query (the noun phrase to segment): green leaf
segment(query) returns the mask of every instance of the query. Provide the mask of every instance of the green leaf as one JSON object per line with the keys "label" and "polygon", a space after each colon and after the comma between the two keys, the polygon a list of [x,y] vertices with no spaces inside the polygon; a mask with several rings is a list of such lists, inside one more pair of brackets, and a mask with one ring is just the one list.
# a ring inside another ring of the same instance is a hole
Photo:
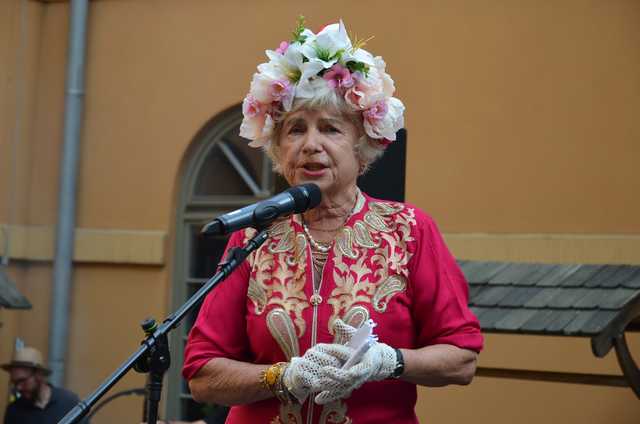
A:
{"label": "green leaf", "polygon": [[314,49],[316,52],[318,59],[327,62],[331,60],[332,60],[332,58],[331,51],[328,49],[324,49],[316,45],[315,44]]}
{"label": "green leaf", "polygon": [[364,74],[366,76],[368,76],[369,66],[362,62],[353,61],[349,61],[346,65],[350,72],[360,72]]}
{"label": "green leaf", "polygon": [[307,37],[303,35],[302,34],[305,28],[305,19],[303,15],[298,16],[298,23],[295,29],[292,34],[293,34],[293,38],[292,43],[297,42],[301,44],[305,42]]}

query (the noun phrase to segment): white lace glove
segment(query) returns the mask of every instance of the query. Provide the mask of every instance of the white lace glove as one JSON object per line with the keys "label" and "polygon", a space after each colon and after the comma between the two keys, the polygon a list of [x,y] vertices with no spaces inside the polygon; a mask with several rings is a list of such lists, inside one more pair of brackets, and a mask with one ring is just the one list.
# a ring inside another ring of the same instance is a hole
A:
{"label": "white lace glove", "polygon": [[324,387],[324,380],[322,375],[323,369],[330,368],[340,368],[346,361],[352,350],[348,347],[337,344],[317,344],[306,351],[302,357],[293,357],[285,371],[283,377],[283,382],[288,391],[301,403],[306,399],[310,392],[316,392],[321,391]]}
{"label": "white lace glove", "polygon": [[[392,376],[397,364],[397,358],[395,349],[388,345],[383,343],[374,342],[369,348],[362,358],[358,363],[347,369],[342,369],[341,367],[329,366],[324,368],[321,381],[325,389],[314,398],[317,404],[326,404],[338,399],[348,397],[352,392],[366,382],[383,380]],[[340,321],[340,325],[347,325]]]}

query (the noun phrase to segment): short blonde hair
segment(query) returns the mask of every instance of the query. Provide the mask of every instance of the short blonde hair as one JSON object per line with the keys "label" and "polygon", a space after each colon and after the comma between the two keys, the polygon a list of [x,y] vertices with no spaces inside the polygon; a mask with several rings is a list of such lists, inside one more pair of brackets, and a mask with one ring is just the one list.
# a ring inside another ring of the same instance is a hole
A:
{"label": "short blonde hair", "polygon": [[334,90],[327,90],[321,94],[310,98],[296,98],[290,111],[281,113],[275,120],[275,122],[272,139],[264,148],[267,154],[272,161],[274,172],[281,173],[279,150],[279,141],[281,134],[283,124],[287,117],[292,114],[301,110],[330,110],[347,119],[355,125],[360,137],[356,144],[354,149],[360,165],[359,171],[360,175],[364,174],[376,160],[382,156],[385,150],[385,146],[379,143],[379,141],[368,136],[364,130],[362,112],[355,110]]}

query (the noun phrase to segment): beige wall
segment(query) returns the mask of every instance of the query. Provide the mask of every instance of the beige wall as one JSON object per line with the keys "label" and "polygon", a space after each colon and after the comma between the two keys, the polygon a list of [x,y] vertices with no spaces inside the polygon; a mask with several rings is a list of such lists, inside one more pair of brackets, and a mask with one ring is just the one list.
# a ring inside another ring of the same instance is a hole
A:
{"label": "beige wall", "polygon": [[[391,7],[388,2],[278,2],[216,2],[200,0],[104,0],[90,2],[86,98],[78,205],[78,227],[83,231],[152,231],[172,237],[179,164],[194,134],[210,117],[241,100],[265,48],[272,48],[288,36],[299,13],[305,14],[312,28],[342,17],[350,30],[361,36],[376,35],[367,48],[384,57],[406,108],[409,145],[407,177],[408,199],[435,216],[459,256],[500,259],[640,262],[635,250],[640,234],[640,181],[634,169],[640,158],[640,48],[640,3],[634,0],[482,1],[402,1]],[[0,5],[0,57],[0,223],[50,231],[56,220],[58,164],[62,135],[68,3],[4,0]],[[114,264],[104,238],[82,249],[99,251],[93,260],[77,263],[72,302],[68,386],[86,396],[139,342],[137,322],[148,314],[163,316],[170,303],[170,270],[173,248],[169,244],[161,261],[145,265]],[[465,418],[494,423],[520,422],[628,422],[640,412],[630,390],[480,378],[468,388],[430,390],[421,399],[420,413],[431,422],[458,422]],[[594,359],[585,340],[490,336],[481,365],[617,373],[616,361]],[[10,269],[20,288],[35,305],[31,312],[1,311],[0,353],[6,358],[13,338],[18,335],[46,350],[51,265],[47,258],[24,257]],[[136,422],[140,413],[137,400],[126,400],[101,412],[95,423]],[[550,255],[548,245],[526,239],[543,240],[551,234],[564,236],[567,243]],[[140,385],[141,376],[131,376],[120,387]],[[638,337],[633,337],[633,352],[640,352]],[[576,235],[593,236],[585,246]],[[513,236],[523,238],[517,246],[511,245]],[[163,236],[153,246],[166,247]],[[568,405],[585,405],[578,413]],[[627,414],[618,421],[617,409]]]}
{"label": "beige wall", "polygon": [[603,424],[607,423],[624,424],[637,424],[640,411],[637,399],[629,389],[613,389],[593,386],[506,380],[477,377],[470,387],[457,387],[441,389],[420,389],[420,407],[418,411],[421,423],[507,423],[530,424],[550,423],[555,424]]}
{"label": "beige wall", "polygon": [[41,4],[33,1],[5,0],[0,3],[0,192],[0,223],[10,222],[20,224],[27,223],[31,168],[33,163],[31,143],[36,129],[34,125],[37,100],[37,84],[39,72],[40,28],[44,8]]}

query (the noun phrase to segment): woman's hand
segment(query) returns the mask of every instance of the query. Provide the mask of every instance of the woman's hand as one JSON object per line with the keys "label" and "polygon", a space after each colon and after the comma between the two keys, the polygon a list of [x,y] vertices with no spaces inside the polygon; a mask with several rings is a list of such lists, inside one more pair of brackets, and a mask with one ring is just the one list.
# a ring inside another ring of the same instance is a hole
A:
{"label": "woman's hand", "polygon": [[321,390],[325,386],[324,369],[340,368],[346,361],[353,350],[343,345],[335,344],[317,344],[306,351],[302,357],[295,357],[291,359],[290,363],[284,373],[283,381],[288,391],[296,397],[300,403],[304,402],[310,392],[316,392]]}
{"label": "woman's hand", "polygon": [[323,382],[324,390],[315,397],[316,404],[326,404],[335,400],[348,397],[352,391],[358,388],[367,381],[377,381],[386,379],[392,375],[397,365],[397,357],[395,349],[384,343],[374,343],[367,351],[359,363],[347,369],[332,367],[327,367],[323,369]]}
{"label": "woman's hand", "polygon": [[[399,378],[405,381],[424,386],[437,387],[452,384],[465,385],[470,383],[475,373],[477,357],[477,353],[471,350],[459,348],[453,345],[441,344],[422,347],[418,349],[401,349],[404,360],[404,371]],[[398,357],[394,348],[386,344],[376,342],[368,350],[359,363],[347,369],[330,366],[322,369],[322,382],[323,390],[315,398],[316,403],[325,404],[335,400],[345,398],[367,381],[378,381],[391,377],[396,369]],[[337,319],[336,324],[336,331],[348,335],[347,340],[355,332],[354,328]]]}

